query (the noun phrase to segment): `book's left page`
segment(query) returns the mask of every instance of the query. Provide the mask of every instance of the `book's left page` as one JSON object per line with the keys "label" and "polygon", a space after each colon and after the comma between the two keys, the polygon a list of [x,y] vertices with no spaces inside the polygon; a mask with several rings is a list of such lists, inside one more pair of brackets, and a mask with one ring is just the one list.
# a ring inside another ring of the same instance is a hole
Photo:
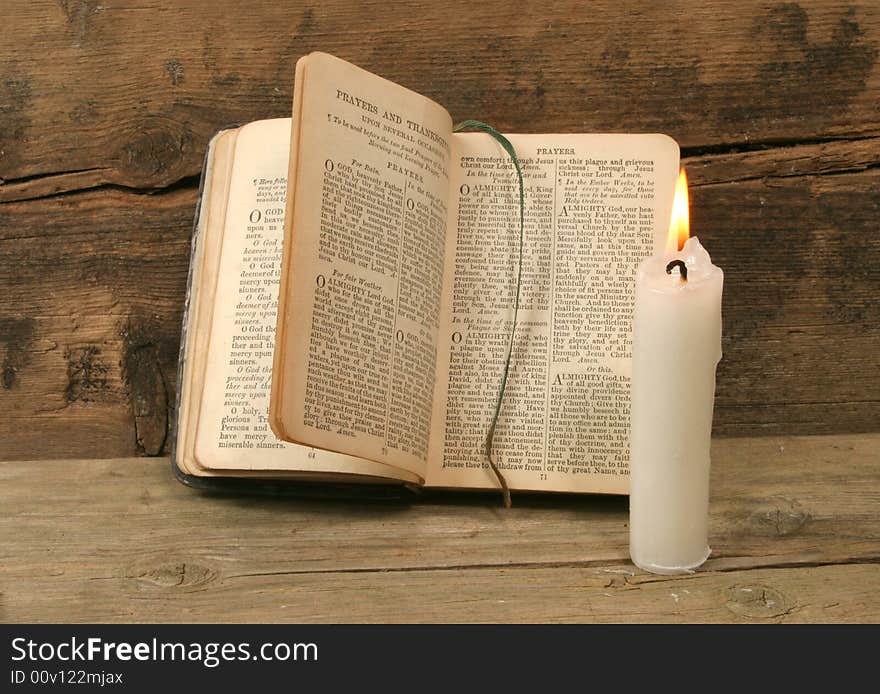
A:
{"label": "book's left page", "polygon": [[193,251],[191,289],[178,421],[178,464],[185,473],[206,476],[337,476],[341,475],[419,483],[419,477],[393,467],[348,455],[277,441],[267,424],[289,141],[290,118],[254,122],[236,130],[225,131],[213,141],[206,172],[206,182]]}

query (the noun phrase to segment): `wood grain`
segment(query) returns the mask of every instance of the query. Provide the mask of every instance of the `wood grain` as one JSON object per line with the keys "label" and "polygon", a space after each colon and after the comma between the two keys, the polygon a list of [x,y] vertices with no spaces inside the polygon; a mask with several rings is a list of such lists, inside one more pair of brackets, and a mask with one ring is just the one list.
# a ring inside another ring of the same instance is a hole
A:
{"label": "wood grain", "polygon": [[0,463],[0,536],[8,539],[0,547],[0,620],[7,621],[758,621],[876,621],[880,616],[880,434],[853,436],[724,439],[714,445],[710,537],[714,553],[704,569],[689,577],[671,578],[643,574],[628,562],[627,500],[618,497],[518,496],[513,510],[500,509],[494,497],[436,493],[411,505],[208,496],[176,483],[165,459],[82,460]]}
{"label": "wood grain", "polygon": [[880,420],[880,306],[880,240],[875,227],[880,214],[880,11],[875,2],[725,3],[642,5],[564,1],[548,5],[444,3],[256,2],[99,3],[94,0],[12,3],[0,41],[0,409],[0,459],[165,454],[196,185],[207,140],[221,125],[289,114],[294,62],[308,50],[327,50],[438,100],[457,118],[478,117],[510,132],[661,131],[679,139],[692,180],[693,227],[725,271],[724,359],[719,369],[715,435],[795,434],[875,431]]}
{"label": "wood grain", "polygon": [[0,177],[8,181],[63,174],[67,186],[86,187],[102,182],[139,188],[163,186],[198,172],[206,139],[222,125],[289,114],[294,62],[312,49],[328,51],[431,97],[448,107],[455,118],[477,117],[509,132],[666,131],[688,148],[880,135],[880,116],[877,111],[880,8],[869,0],[769,3],[761,1],[634,5],[606,0],[588,4],[567,0],[550,4],[512,4],[496,0],[480,4],[329,0],[319,3],[257,1],[242,4],[228,0],[206,4],[200,0],[99,3],[95,0],[15,3],[0,41],[0,151]]}
{"label": "wood grain", "polygon": [[2,365],[0,459],[30,454],[37,457],[105,457],[116,452],[158,454],[167,443],[167,431],[176,378],[177,357],[195,192],[187,189],[154,196],[139,196],[117,191],[103,191],[0,206],[0,334]]}

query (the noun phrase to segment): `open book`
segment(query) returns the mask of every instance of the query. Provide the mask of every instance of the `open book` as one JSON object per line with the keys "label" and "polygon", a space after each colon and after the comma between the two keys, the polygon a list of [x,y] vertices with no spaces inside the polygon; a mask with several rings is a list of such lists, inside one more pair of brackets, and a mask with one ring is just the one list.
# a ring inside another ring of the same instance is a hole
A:
{"label": "open book", "polygon": [[[194,242],[181,363],[175,461],[182,472],[196,476],[263,477],[362,482],[392,481],[434,487],[490,489],[499,485],[485,458],[484,444],[495,406],[511,330],[518,271],[519,227],[518,180],[510,158],[496,141],[483,133],[454,133],[450,114],[435,102],[327,54],[313,53],[297,62],[292,119],[258,121],[217,134],[208,149]],[[494,438],[494,458],[513,490],[626,493],[628,486],[629,387],[632,310],[636,264],[664,243],[679,164],[678,145],[665,135],[596,134],[508,135],[518,152],[526,186],[521,300],[509,380]]]}

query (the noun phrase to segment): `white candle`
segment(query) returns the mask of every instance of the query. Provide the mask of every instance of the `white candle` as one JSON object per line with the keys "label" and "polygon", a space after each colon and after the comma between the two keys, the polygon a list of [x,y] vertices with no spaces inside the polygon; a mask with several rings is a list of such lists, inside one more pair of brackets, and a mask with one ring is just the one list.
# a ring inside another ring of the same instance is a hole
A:
{"label": "white candle", "polygon": [[677,186],[666,252],[656,254],[641,263],[636,280],[631,391],[630,524],[630,552],[633,562],[642,569],[661,574],[687,573],[701,565],[708,557],[708,515],[710,448],[716,367],[721,355],[721,307],[723,272],[715,266],[697,238],[688,238],[687,182],[682,169]]}

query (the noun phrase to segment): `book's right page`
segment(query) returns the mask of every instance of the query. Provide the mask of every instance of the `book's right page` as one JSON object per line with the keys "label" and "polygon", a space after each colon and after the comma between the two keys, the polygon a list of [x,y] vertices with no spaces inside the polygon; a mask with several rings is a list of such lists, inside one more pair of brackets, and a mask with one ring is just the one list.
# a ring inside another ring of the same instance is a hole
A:
{"label": "book's right page", "polygon": [[[587,135],[508,135],[520,158],[525,187],[525,222],[521,299],[511,369],[493,444],[494,459],[513,490],[628,493],[629,388],[634,277],[639,261],[664,245],[679,165],[679,145],[665,135],[591,134]],[[510,334],[517,279],[519,240],[519,201],[517,177],[510,158],[492,138],[479,132],[453,136],[450,176],[448,239],[437,360],[437,378],[426,486],[492,488],[499,486],[485,459],[484,445],[498,396]]]}

